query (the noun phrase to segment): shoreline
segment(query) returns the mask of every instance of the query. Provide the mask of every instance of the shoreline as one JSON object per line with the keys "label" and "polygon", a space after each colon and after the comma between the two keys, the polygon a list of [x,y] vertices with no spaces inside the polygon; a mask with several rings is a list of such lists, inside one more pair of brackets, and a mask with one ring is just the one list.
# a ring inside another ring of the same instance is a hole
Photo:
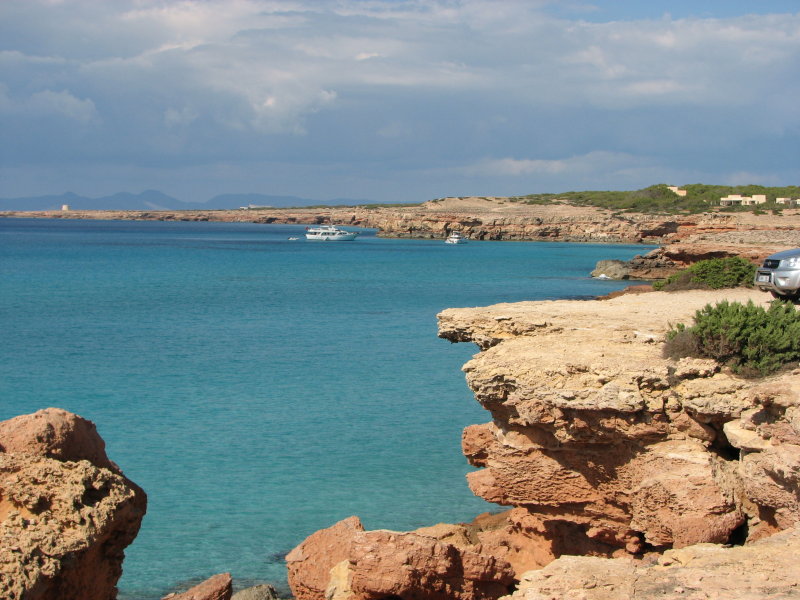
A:
{"label": "shoreline", "polygon": [[[483,361],[486,380],[475,379],[480,373],[479,362],[466,369],[469,378],[474,379],[476,397],[490,411],[498,411],[499,418],[504,416],[501,405],[507,400],[491,396],[497,391],[490,377],[494,373],[504,371],[504,377],[520,379],[521,386],[512,385],[513,389],[542,387],[543,391],[541,398],[549,402],[551,398],[559,398],[561,386],[554,385],[552,390],[544,390],[548,373],[566,369],[560,376],[567,378],[581,378],[580,385],[586,384],[586,391],[591,395],[596,386],[587,384],[580,373],[596,373],[598,382],[609,388],[609,394],[600,399],[604,402],[610,398],[615,385],[627,393],[629,387],[635,393],[636,386],[631,387],[630,381],[651,381],[654,376],[650,371],[657,359],[652,353],[654,337],[659,334],[660,324],[654,325],[648,319],[665,318],[665,314],[678,315],[689,309],[679,299],[700,297],[699,291],[693,295],[653,296],[653,300],[628,298],[606,303],[612,306],[625,305],[625,310],[615,309],[598,304],[585,306],[585,311],[595,321],[589,321],[571,300],[553,300],[533,302],[523,302],[469,309],[447,309],[443,314],[449,315],[440,337],[452,336],[451,341],[473,341],[481,347],[483,357],[475,360]],[[610,374],[633,355],[631,350],[638,350],[643,376],[636,372],[629,378],[627,373],[611,386],[607,380]],[[484,459],[478,446],[489,441],[482,426],[469,426],[472,432],[470,461],[475,461],[474,466],[483,466]],[[547,367],[538,378],[529,372],[533,365],[541,370],[539,363],[547,361],[560,352],[569,357],[569,363],[584,362],[588,371],[582,369],[571,370],[567,364],[555,363]],[[514,452],[515,444],[524,442],[522,436],[519,440],[502,432],[496,436],[498,445],[490,447],[498,459],[504,459],[505,452]],[[714,393],[722,393],[718,383],[728,381],[715,373],[698,371],[686,374],[686,385],[696,386],[704,378],[711,380],[715,377]],[[485,496],[499,493],[495,485],[480,476],[471,476],[471,485],[476,485],[476,495]],[[709,434],[708,430],[693,424],[691,430],[683,429],[685,418],[681,415],[682,421],[675,420],[675,431],[682,435],[686,430],[689,439],[696,434],[699,441]],[[630,412],[628,405],[613,406],[604,404],[601,410],[620,409],[622,416],[615,418],[617,423],[623,423]],[[624,542],[623,535],[628,535],[618,522],[603,525],[603,531],[620,530],[614,535]],[[515,353],[523,350],[526,354],[524,364],[529,365],[518,371]],[[673,312],[664,313],[661,299],[679,303],[677,307],[669,308]],[[585,338],[573,338],[568,336],[584,334],[581,332],[594,332],[595,344]],[[653,394],[654,399],[658,399],[660,387],[656,386],[651,389],[639,389],[641,393]],[[642,434],[642,439],[646,440],[664,433],[659,430]],[[632,429],[623,434],[639,436],[639,432]],[[576,407],[591,416],[591,408]],[[539,425],[550,425],[544,420],[541,424],[529,425],[538,431]],[[600,346],[608,356],[596,354]],[[620,360],[611,355],[611,350],[618,353]],[[663,413],[657,412],[653,418],[657,420]],[[618,350],[611,345],[612,341],[619,344]],[[520,424],[509,425],[509,431]],[[548,349],[541,355],[542,347]],[[423,537],[433,535],[428,531]],[[514,402],[525,400],[517,397]],[[761,292],[758,297],[767,297]],[[536,361],[527,359],[536,356]],[[734,292],[729,292],[733,296],[739,296]],[[539,439],[532,435],[530,440]],[[564,406],[559,405],[558,409],[563,410]],[[642,421],[649,426],[653,423]],[[743,295],[751,296],[752,292]],[[505,482],[510,485],[515,482]]]}
{"label": "shoreline", "polygon": [[104,210],[0,211],[0,218],[61,219],[251,223],[305,225],[327,224],[376,229],[378,237],[405,239],[444,239],[455,230],[470,241],[544,241],[586,243],[637,244],[659,246],[631,269],[628,278],[647,280],[663,278],[701,259],[741,256],[755,263],[778,251],[800,246],[800,209],[787,209],[780,215],[713,211],[705,213],[672,215],[615,212],[595,207],[566,204],[530,205],[510,201],[506,198],[451,198],[409,206],[350,206],[201,210]]}

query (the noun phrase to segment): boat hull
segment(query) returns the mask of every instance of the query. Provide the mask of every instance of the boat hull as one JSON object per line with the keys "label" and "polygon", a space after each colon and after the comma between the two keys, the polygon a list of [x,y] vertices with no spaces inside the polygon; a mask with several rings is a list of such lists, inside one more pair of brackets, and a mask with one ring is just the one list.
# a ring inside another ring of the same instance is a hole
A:
{"label": "boat hull", "polygon": [[312,241],[352,241],[356,239],[358,233],[347,233],[345,234],[306,234],[306,239]]}

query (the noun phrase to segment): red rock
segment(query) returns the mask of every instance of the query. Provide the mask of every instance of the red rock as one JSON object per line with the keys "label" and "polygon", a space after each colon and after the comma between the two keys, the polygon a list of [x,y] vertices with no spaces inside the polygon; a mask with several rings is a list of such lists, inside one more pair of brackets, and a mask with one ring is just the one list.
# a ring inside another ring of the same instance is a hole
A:
{"label": "red rock", "polygon": [[106,455],[104,442],[97,432],[94,423],[61,409],[55,408],[47,408],[28,415],[19,416],[0,423],[0,450],[10,453],[27,453],[63,461],[87,460],[96,466],[119,472],[119,468],[110,461]]}
{"label": "red rock", "polygon": [[[538,591],[515,598],[629,598],[631,578],[615,588],[603,585],[604,577],[637,556],[666,551],[673,557],[694,556],[683,548],[713,547],[747,538],[750,542],[800,523],[800,370],[778,374],[765,383],[740,378],[710,360],[664,358],[661,342],[671,323],[688,322],[696,311],[710,302],[724,300],[768,304],[764,293],[745,289],[625,295],[602,302],[566,301],[505,304],[485,308],[449,309],[440,314],[440,336],[453,341],[473,341],[483,350],[462,368],[477,400],[491,413],[491,423],[466,427],[462,441],[463,452],[478,470],[467,475],[471,490],[488,501],[516,507],[503,515],[487,515],[468,525],[440,525],[411,532],[363,531],[357,519],[314,534],[288,557],[293,589],[299,600],[376,600],[384,598],[491,598],[505,585],[507,574],[530,581],[536,570],[565,555],[584,555],[585,581],[579,589],[549,585],[545,576]],[[719,582],[736,589],[724,564]],[[653,591],[659,591],[659,570],[652,572]],[[628,558],[624,561],[608,561],[601,557]]]}
{"label": "red rock", "polygon": [[315,532],[289,553],[286,557],[289,584],[296,600],[324,600],[326,588],[330,578],[330,569],[336,564],[349,558],[355,534],[365,530],[358,517],[353,516],[341,521],[330,527]]}
{"label": "red rock", "polygon": [[796,565],[796,557],[800,549],[800,536],[797,530],[788,530],[772,537],[740,547],[727,547],[711,544],[700,544],[677,550],[669,550],[656,561],[612,560],[589,557],[567,556],[559,558],[543,569],[527,573],[520,583],[516,592],[502,600],[631,600],[756,600],[797,598],[800,587],[800,570]]}
{"label": "red rock", "polygon": [[0,539],[5,540],[0,547],[0,598],[34,600],[108,600],[116,597],[116,583],[121,575],[124,550],[136,536],[146,509],[146,496],[140,488],[125,478],[105,455],[103,442],[89,421],[56,408],[0,423],[0,443],[4,450],[0,455]]}
{"label": "red rock", "polygon": [[232,594],[232,579],[230,573],[221,573],[213,576],[183,593],[177,594],[171,594],[165,597],[161,600],[231,600]]}
{"label": "red rock", "polygon": [[419,532],[403,533],[383,530],[364,531],[357,518],[353,517],[313,534],[287,556],[290,586],[296,600],[368,600],[390,596],[426,600],[476,600],[493,599],[508,593],[514,580],[512,567],[504,560],[464,547],[463,543],[455,545]]}

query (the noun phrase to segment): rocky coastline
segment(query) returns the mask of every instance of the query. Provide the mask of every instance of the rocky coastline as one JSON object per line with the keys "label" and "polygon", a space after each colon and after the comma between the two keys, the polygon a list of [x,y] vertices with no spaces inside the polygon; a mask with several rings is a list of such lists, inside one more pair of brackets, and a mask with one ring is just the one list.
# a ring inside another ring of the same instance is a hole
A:
{"label": "rocky coastline", "polygon": [[512,198],[492,197],[460,197],[435,200],[412,206],[379,206],[283,208],[189,211],[48,211],[28,212],[12,211],[0,212],[0,218],[31,218],[236,222],[274,224],[330,224],[377,229],[380,236],[401,238],[444,239],[453,230],[472,240],[513,241],[547,241],[645,244],[659,245],[658,249],[638,257],[614,272],[622,279],[645,280],[664,278],[691,263],[708,257],[744,256],[756,262],[781,249],[800,246],[800,209],[787,209],[780,215],[767,214],[712,212],[689,215],[659,215],[615,212],[590,206],[578,206],[565,202],[545,205],[527,204]]}
{"label": "rocky coastline", "polygon": [[[475,344],[480,352],[463,367],[469,387],[488,414],[488,422],[465,428],[461,451],[476,470],[467,477],[473,493],[506,509],[479,515],[470,523],[433,525],[410,532],[366,531],[356,515],[311,535],[286,556],[289,582],[296,600],[474,600],[738,598],[800,597],[800,573],[791,562],[800,548],[800,369],[786,370],[761,381],[737,377],[710,360],[671,360],[660,355],[664,334],[671,324],[688,321],[701,306],[725,300],[766,304],[770,297],[757,289],[627,294],[601,301],[543,301],[446,310],[438,315],[440,338]],[[16,600],[113,600],[126,546],[134,540],[146,508],[146,496],[105,454],[104,443],[90,421],[55,408],[0,423],[0,597]],[[456,229],[475,239],[538,239],[662,244],[659,249],[617,267],[620,279],[656,279],[703,258],[738,255],[756,261],[775,251],[800,245],[800,215],[711,215],[671,219],[625,217],[625,225],[593,209],[570,207],[540,223],[531,223],[531,207],[505,206],[499,199],[478,199],[466,208],[462,199],[421,209],[311,209],[256,215],[163,214],[42,213],[41,217],[209,220],[302,223],[328,222],[379,229],[384,235],[441,237]],[[272,588],[233,594],[230,575],[220,574],[172,599],[275,598]],[[486,201],[501,214],[489,228],[487,216],[476,217],[475,203]]]}
{"label": "rocky coastline", "polygon": [[[464,430],[462,452],[477,469],[467,477],[474,493],[507,509],[479,515],[470,523],[433,525],[410,532],[366,531],[355,516],[312,535],[286,556],[290,585],[296,600],[374,600],[382,598],[513,600],[553,598],[613,599],[794,597],[800,589],[800,574],[789,561],[800,548],[800,369],[787,370],[763,380],[741,379],[709,360],[673,360],[661,357],[661,341],[670,324],[689,320],[696,309],[721,299],[767,304],[767,294],[741,288],[723,291],[654,292],[593,301],[559,300],[446,310],[439,314],[439,336],[452,342],[474,342],[480,352],[464,366],[467,383],[491,419]],[[105,455],[103,442],[91,422],[56,408],[0,422],[0,522],[4,543],[0,556],[0,595],[8,599],[113,600],[126,546],[133,541],[145,510],[146,497]],[[230,575],[220,574],[172,599],[275,598],[269,586],[248,596],[233,595]]]}
{"label": "rocky coastline", "polygon": [[765,293],[736,289],[719,292],[696,291],[626,295],[604,301],[546,301],[446,310],[439,315],[439,336],[454,342],[474,342],[481,351],[464,366],[468,385],[492,419],[464,430],[462,451],[476,470],[467,477],[474,494],[511,509],[497,514],[483,514],[469,524],[440,524],[409,532],[365,531],[355,516],[310,536],[287,556],[290,584],[298,600],[364,600],[381,598],[538,600],[542,599],[759,598],[796,597],[800,592],[800,571],[788,565],[800,542],[796,529],[800,518],[800,369],[789,370],[764,380],[740,379],[710,360],[671,360],[661,356],[661,342],[670,323],[685,322],[703,305],[721,300],[768,303]]}

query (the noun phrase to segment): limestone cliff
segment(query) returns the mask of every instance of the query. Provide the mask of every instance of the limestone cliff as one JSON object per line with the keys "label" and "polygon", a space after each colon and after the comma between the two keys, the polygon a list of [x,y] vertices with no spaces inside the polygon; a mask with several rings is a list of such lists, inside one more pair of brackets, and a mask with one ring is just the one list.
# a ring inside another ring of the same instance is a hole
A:
{"label": "limestone cliff", "polygon": [[[311,537],[288,556],[291,584],[299,599],[438,598],[488,598],[508,584],[508,573],[522,583],[513,598],[654,598],[661,584],[692,590],[698,573],[675,566],[687,556],[730,587],[730,565],[734,560],[800,550],[800,539],[793,533],[768,544],[765,539],[800,522],[800,370],[787,371],[766,380],[742,380],[709,360],[672,360],[661,357],[661,341],[670,324],[690,321],[697,308],[723,299],[767,303],[768,294],[739,289],[719,292],[699,291],[627,295],[604,301],[527,302],[468,309],[449,309],[439,314],[439,335],[454,342],[473,341],[482,351],[463,367],[470,387],[491,416],[491,422],[466,428],[462,451],[477,469],[468,476],[471,489],[486,500],[514,508],[496,515],[483,515],[470,524],[437,526],[408,533],[362,531],[358,522],[345,522]],[[800,571],[773,578],[777,595],[800,590]],[[746,590],[765,589],[764,571],[753,568],[741,582]],[[482,588],[466,587],[462,566],[466,559],[481,574]],[[436,573],[444,573],[434,595],[425,584]],[[564,562],[563,555],[585,555],[578,568]],[[726,555],[720,544],[745,544]],[[614,574],[612,589],[601,583],[608,574]],[[669,573],[653,563],[661,558]],[[702,544],[717,544],[708,553]]]}
{"label": "limestone cliff", "polygon": [[0,598],[12,600],[111,600],[116,597],[116,584],[121,574],[124,550],[136,536],[146,509],[146,496],[141,489],[125,477],[119,469],[105,454],[105,446],[92,423],[66,411],[51,408],[0,423],[0,591]]}
{"label": "limestone cliff", "polygon": [[799,373],[786,373],[764,381],[744,380],[720,369],[712,360],[683,360],[676,362],[661,357],[661,340],[670,323],[689,322],[695,310],[721,298],[766,303],[768,296],[758,291],[732,290],[725,292],[658,293],[624,296],[603,302],[556,301],[501,305],[480,309],[450,309],[440,314],[440,336],[456,341],[472,340],[484,350],[463,368],[479,402],[492,414],[492,422],[465,430],[463,448],[471,463],[483,469],[469,475],[470,486],[476,494],[496,503],[523,507],[553,524],[578,525],[574,533],[606,547],[638,552],[706,542],[727,542],[733,534],[752,539],[793,525],[800,516],[796,463],[800,458],[795,418],[800,396]]}

